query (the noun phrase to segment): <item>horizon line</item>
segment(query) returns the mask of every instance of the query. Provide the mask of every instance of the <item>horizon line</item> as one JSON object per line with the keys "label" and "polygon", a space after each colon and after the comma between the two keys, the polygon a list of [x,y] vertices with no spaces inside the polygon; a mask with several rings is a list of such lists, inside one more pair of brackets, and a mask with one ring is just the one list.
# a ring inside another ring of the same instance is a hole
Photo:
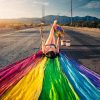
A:
{"label": "horizon line", "polygon": [[[17,19],[21,19],[30,18],[28,19],[35,18],[40,18],[40,19],[44,17],[42,17],[17,17],[15,18],[0,18],[0,20],[4,20]],[[47,15],[43,16],[45,17],[48,16],[60,16],[71,17],[71,16],[61,15],[60,15],[54,14],[56,15]],[[88,16],[93,17],[100,19],[99,17],[88,15],[84,16],[73,16],[74,17],[84,17]]]}

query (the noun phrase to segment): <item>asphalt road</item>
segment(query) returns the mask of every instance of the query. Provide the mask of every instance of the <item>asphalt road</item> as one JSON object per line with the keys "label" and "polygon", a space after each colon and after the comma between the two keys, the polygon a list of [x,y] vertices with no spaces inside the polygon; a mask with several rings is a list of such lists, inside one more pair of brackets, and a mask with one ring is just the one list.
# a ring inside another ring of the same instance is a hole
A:
{"label": "asphalt road", "polygon": [[83,32],[79,32],[72,29],[68,29],[68,27],[65,31],[66,35],[66,40],[67,38],[71,40],[71,47],[64,47],[63,46],[62,51],[68,52],[67,53],[70,57],[74,59],[85,66],[99,74],[100,74],[100,37],[96,37],[88,35],[88,31],[86,35],[85,31]]}
{"label": "asphalt road", "polygon": [[6,33],[0,34],[0,67],[4,67],[5,66],[13,63],[17,61],[27,57],[31,55],[32,54],[37,51],[40,46],[41,40],[40,42],[40,37],[39,30],[37,29],[25,29],[27,30],[15,31],[17,32]]}
{"label": "asphalt road", "polygon": [[[0,67],[3,67],[7,65],[11,64],[28,56],[29,56],[34,53],[38,50],[41,44],[39,30],[39,28],[35,29],[31,28],[33,29],[28,29],[14,32],[6,33],[4,33],[0,34]],[[69,29],[65,29],[65,35],[66,39],[70,39],[71,41],[71,47],[61,47],[61,50],[67,52],[68,56],[69,56],[76,60],[80,63],[84,65],[90,69],[100,74],[100,37],[93,37],[83,33],[77,32],[73,30]],[[49,33],[49,29],[45,28],[44,36],[46,39]]]}

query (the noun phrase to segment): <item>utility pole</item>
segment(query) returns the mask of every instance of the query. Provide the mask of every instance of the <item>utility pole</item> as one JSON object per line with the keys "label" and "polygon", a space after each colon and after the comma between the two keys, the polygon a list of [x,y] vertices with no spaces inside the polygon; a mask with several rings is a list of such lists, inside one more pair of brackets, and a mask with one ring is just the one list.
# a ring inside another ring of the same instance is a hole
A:
{"label": "utility pole", "polygon": [[73,6],[72,8],[73,4],[72,6],[72,0],[71,1],[71,26],[73,23],[73,18],[72,20],[73,14]]}
{"label": "utility pole", "polygon": [[44,17],[45,15],[45,6],[49,3],[43,2],[39,2],[35,1],[34,4],[36,5],[40,5],[41,6],[41,10],[42,18],[40,26],[40,33],[41,39],[41,43],[42,45],[44,41],[43,36],[43,28],[45,21]]}
{"label": "utility pole", "polygon": [[45,11],[45,6],[49,4],[46,2],[42,2],[34,1],[33,3],[36,5],[40,5],[41,7],[42,20],[43,21],[44,21]]}
{"label": "utility pole", "polygon": [[60,25],[60,13],[57,14],[57,19],[56,19]]}
{"label": "utility pole", "polygon": [[40,30],[41,40],[42,47],[44,45],[45,41],[43,38],[43,27],[45,23],[45,17],[44,19],[45,15],[45,4],[43,3],[41,3],[42,11],[42,17]]}
{"label": "utility pole", "polygon": [[42,6],[42,21],[44,24],[45,20],[44,18],[45,14],[45,5],[44,4],[40,5]]}

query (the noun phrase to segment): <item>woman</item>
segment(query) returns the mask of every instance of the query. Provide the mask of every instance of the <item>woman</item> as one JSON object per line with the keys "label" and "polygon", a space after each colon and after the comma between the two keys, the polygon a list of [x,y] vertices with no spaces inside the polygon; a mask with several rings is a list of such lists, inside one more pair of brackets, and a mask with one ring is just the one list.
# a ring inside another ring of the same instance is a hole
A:
{"label": "woman", "polygon": [[[50,58],[53,58],[59,55],[59,48],[61,36],[62,38],[64,36],[64,32],[62,28],[58,25],[57,24],[57,20],[55,20],[53,24],[51,29],[50,34],[46,42],[47,43],[43,43],[42,41],[42,51],[44,54],[46,56]],[[57,42],[55,41],[55,37],[54,33],[56,33],[57,38]]]}

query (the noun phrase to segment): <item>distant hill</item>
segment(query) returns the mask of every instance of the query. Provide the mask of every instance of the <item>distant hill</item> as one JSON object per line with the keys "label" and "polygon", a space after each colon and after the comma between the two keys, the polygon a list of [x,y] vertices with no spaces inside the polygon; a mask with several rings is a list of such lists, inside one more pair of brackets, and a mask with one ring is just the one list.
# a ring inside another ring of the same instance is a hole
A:
{"label": "distant hill", "polygon": [[[35,23],[36,24],[41,22],[42,18],[18,18],[16,19],[0,19],[0,23],[4,23],[2,22],[7,23],[11,23],[12,21],[12,23],[16,22],[21,23],[29,23],[34,24]],[[58,19],[58,22],[62,24],[65,24],[70,22],[71,18],[72,17],[64,16],[53,15],[49,15],[44,17],[46,23],[49,23],[47,24],[51,23],[56,19]],[[82,21],[100,21],[100,19],[95,17],[89,16],[81,17],[77,16],[72,18],[73,20],[73,22]]]}
{"label": "distant hill", "polygon": [[[62,24],[69,23],[71,21],[71,17],[65,16],[61,16],[51,15],[47,15],[49,16],[45,16],[44,18],[47,23],[50,23],[54,21],[54,19],[58,19],[58,22]],[[84,21],[100,21],[100,19],[95,17],[89,16],[81,17],[77,16],[72,18],[73,22]]]}

